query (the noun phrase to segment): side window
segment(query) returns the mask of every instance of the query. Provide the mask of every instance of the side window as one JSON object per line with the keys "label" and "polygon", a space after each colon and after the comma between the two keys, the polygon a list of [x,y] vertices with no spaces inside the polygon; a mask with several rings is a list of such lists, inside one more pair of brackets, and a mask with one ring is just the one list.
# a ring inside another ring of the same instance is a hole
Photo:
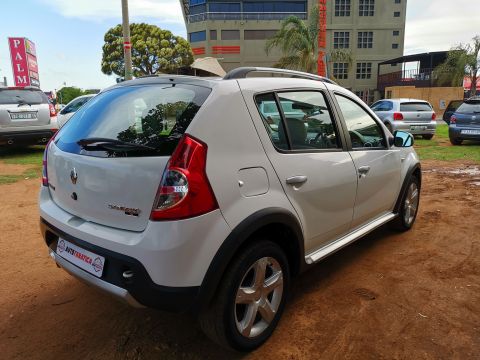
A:
{"label": "side window", "polygon": [[393,103],[390,101],[385,101],[385,110],[383,111],[389,111],[393,110]]}
{"label": "side window", "polygon": [[[294,92],[286,92],[278,93],[278,95],[288,130],[288,135],[293,150],[318,149],[336,149],[341,147],[337,133],[333,122],[331,113],[324,96],[321,92],[311,91],[298,91]],[[279,128],[279,135],[280,139],[286,137]]]}
{"label": "side window", "polygon": [[374,103],[371,107],[371,109],[374,111],[383,111],[382,108],[383,110],[384,102],[382,101],[381,101]]}
{"label": "side window", "polygon": [[[276,103],[274,93],[264,94],[256,96],[255,100],[264,124],[267,131],[270,137],[272,142],[276,148],[283,150],[287,150],[289,149],[287,141],[285,137],[280,138],[279,133],[285,133],[281,119],[280,113]],[[279,127],[281,130],[280,132]]]}
{"label": "side window", "polygon": [[378,123],[359,105],[353,101],[341,95],[335,95],[347,127],[349,133],[353,148],[386,148],[384,136],[382,129]]}

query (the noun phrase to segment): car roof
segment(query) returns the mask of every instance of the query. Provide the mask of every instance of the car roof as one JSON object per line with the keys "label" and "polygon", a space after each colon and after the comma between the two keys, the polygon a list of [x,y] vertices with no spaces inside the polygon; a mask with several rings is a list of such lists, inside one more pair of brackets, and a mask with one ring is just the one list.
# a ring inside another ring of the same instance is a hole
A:
{"label": "car roof", "polygon": [[385,100],[389,100],[399,102],[418,102],[425,103],[429,104],[429,102],[425,100],[421,99],[407,98],[395,98],[391,99],[382,99]]}

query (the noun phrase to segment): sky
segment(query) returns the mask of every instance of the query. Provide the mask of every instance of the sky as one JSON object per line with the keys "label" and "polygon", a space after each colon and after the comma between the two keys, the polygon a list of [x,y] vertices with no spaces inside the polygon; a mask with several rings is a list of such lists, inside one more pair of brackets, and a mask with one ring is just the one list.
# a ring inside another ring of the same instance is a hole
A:
{"label": "sky", "polygon": [[[26,37],[33,41],[36,45],[41,87],[45,91],[57,89],[64,84],[85,89],[92,88],[103,88],[115,83],[115,77],[102,74],[100,68],[104,33],[111,27],[121,23],[121,0],[0,0],[0,80],[6,75],[9,86],[13,83],[11,65],[7,37]],[[423,52],[447,50],[456,44],[469,42],[473,36],[480,34],[480,0],[408,0],[405,51],[405,55]],[[171,31],[175,34],[186,37],[186,33],[179,0],[129,0],[130,21],[154,24]]]}

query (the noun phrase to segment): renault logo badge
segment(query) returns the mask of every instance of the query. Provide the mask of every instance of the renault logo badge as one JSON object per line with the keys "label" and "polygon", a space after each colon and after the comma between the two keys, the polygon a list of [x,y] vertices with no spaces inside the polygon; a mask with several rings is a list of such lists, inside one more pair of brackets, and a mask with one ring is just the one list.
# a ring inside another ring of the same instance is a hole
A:
{"label": "renault logo badge", "polygon": [[78,176],[77,172],[75,168],[74,167],[71,171],[70,176],[71,182],[74,184],[76,184],[78,177]]}

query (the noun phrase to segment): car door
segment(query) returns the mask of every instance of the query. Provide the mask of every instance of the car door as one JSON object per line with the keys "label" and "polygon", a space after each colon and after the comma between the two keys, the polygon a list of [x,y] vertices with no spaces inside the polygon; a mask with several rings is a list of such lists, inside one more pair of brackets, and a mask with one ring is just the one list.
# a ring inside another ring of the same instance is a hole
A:
{"label": "car door", "polygon": [[[251,113],[258,125],[260,137],[263,143],[268,157],[271,161],[286,194],[297,213],[301,221],[305,236],[305,252],[309,253],[336,239],[348,231],[352,219],[357,185],[356,172],[351,158],[344,144],[343,134],[333,116],[332,110],[324,91],[308,90],[270,92],[254,96],[251,102],[247,101],[251,107]],[[275,105],[273,112],[275,117],[280,119],[277,127],[266,118],[273,115],[271,106],[268,114],[260,112],[266,103]]]}
{"label": "car door", "polygon": [[394,205],[400,184],[401,174],[401,152],[394,148],[390,148],[383,128],[371,113],[358,102],[345,94],[336,93],[335,98],[340,113],[343,118],[344,128],[346,127],[351,156],[355,165],[358,179],[358,184],[352,225],[352,229],[357,227],[391,211]]}

